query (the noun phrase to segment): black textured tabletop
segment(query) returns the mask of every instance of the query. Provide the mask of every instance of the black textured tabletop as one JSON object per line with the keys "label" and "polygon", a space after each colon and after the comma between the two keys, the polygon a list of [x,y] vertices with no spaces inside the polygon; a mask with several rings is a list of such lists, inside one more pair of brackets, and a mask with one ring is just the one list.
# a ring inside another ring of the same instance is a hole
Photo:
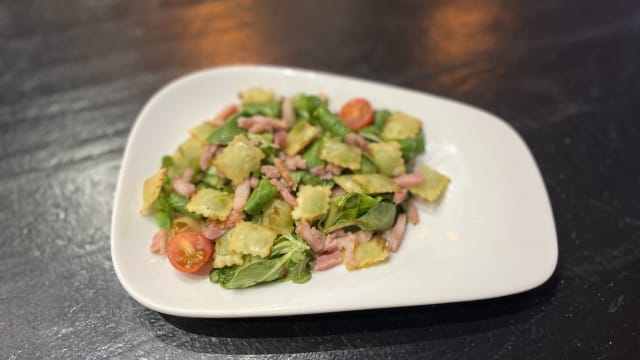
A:
{"label": "black textured tabletop", "polygon": [[[0,357],[13,359],[48,358],[198,358],[257,355],[272,358],[325,358],[632,359],[640,353],[640,165],[640,6],[638,1],[557,0],[501,1],[478,0],[408,1],[158,1],[0,0]],[[144,102],[165,83],[188,72],[214,66],[258,63],[299,67],[371,79],[449,97],[483,108],[506,120],[521,134],[536,158],[552,201],[559,246],[559,261],[555,273],[544,285],[522,294],[478,302],[292,317],[248,319],[191,319],[168,316],[147,309],[128,296],[115,277],[110,254],[110,224],[114,191],[128,133]]]}

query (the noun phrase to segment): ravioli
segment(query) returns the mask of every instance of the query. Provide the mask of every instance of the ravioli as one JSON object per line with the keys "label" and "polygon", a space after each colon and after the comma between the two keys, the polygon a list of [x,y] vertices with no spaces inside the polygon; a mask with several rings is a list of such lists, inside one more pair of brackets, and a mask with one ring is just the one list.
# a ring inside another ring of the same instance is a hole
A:
{"label": "ravioli", "polygon": [[206,218],[218,220],[225,220],[232,210],[233,195],[225,192],[208,188],[204,188],[196,192],[186,206],[187,210],[200,215]]}
{"label": "ravioli", "polygon": [[261,162],[265,157],[263,152],[246,138],[243,134],[238,134],[233,139],[217,158],[214,160],[213,165],[232,181],[234,185],[238,185],[248,178],[251,173],[259,168]]}
{"label": "ravioli", "polygon": [[277,235],[277,231],[269,227],[249,222],[242,221],[237,223],[229,240],[228,249],[234,252],[247,255],[259,256],[263,258],[267,257],[269,254],[274,241]]}

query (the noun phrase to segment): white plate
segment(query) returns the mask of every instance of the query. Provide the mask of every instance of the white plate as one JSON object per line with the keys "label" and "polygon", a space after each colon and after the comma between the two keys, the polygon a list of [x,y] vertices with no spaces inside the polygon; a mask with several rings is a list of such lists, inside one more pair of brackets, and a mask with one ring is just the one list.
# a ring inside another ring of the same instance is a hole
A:
{"label": "white plate", "polygon": [[[191,317],[238,317],[290,315],[456,302],[489,298],[522,292],[540,285],[550,277],[557,263],[557,241],[551,208],[541,175],[528,148],[515,131],[500,119],[484,111],[451,100],[383,84],[319,72],[267,66],[233,66],[200,71],[178,79],[160,90],[146,105],[138,117],[128,140],[115,196],[111,235],[112,259],[117,276],[128,293],[144,306],[163,313]],[[334,111],[345,101],[354,97],[366,97],[376,107],[402,110],[423,119],[427,143],[427,153],[420,160],[451,176],[452,182],[439,207],[420,205],[421,224],[409,228],[398,252],[393,254],[386,264],[352,272],[339,267],[323,272],[314,272],[311,280],[305,284],[277,283],[241,290],[226,290],[210,282],[206,276],[185,275],[173,269],[165,257],[149,253],[150,238],[157,230],[153,218],[139,216],[143,181],[157,171],[162,156],[171,153],[188,135],[188,129],[209,118],[223,106],[235,100],[237,91],[255,85],[270,88],[283,95],[293,95],[300,92],[328,94]]]}

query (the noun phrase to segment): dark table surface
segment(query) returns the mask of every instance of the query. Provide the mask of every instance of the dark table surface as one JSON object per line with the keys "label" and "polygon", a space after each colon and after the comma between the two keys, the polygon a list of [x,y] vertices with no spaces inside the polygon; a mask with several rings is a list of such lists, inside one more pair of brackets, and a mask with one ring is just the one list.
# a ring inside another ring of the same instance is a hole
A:
{"label": "dark table surface", "polygon": [[[632,359],[640,354],[640,167],[638,162],[640,129],[640,5],[639,1],[547,0],[513,1],[468,0],[395,2],[379,1],[241,1],[232,3],[197,1],[21,1],[0,1],[0,347],[3,358],[197,358],[258,354],[271,357],[330,358],[513,358]],[[275,64],[321,70],[381,81],[457,99],[491,111],[509,122],[525,139],[540,166],[554,210],[559,246],[559,262],[553,277],[542,286],[522,294],[479,302],[295,317],[227,320],[178,318],[148,310],[129,297],[117,281],[110,259],[110,219],[115,185],[128,133],[143,104],[161,85],[192,70],[237,63]]]}

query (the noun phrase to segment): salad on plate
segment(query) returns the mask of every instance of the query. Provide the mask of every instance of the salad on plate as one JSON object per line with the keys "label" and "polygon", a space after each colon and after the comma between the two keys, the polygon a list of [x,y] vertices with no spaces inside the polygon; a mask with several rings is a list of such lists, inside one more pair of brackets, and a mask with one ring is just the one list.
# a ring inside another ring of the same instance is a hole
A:
{"label": "salad on plate", "polygon": [[209,271],[209,279],[227,289],[243,288],[274,281],[307,282],[315,271],[323,271],[342,264],[350,271],[382,263],[400,247],[407,223],[418,224],[419,214],[413,199],[431,202],[439,201],[450,181],[448,177],[425,165],[416,165],[416,157],[425,152],[425,137],[421,120],[404,112],[373,108],[368,99],[356,98],[344,103],[337,114],[330,110],[327,95],[298,94],[292,97],[278,97],[272,92],[259,87],[252,87],[239,93],[240,102],[227,105],[215,116],[190,130],[190,137],[181,144],[172,156],[163,156],[160,170],[144,182],[141,214],[153,215],[160,229],[152,238],[150,250],[158,254],[165,254],[173,267],[188,274]]}

